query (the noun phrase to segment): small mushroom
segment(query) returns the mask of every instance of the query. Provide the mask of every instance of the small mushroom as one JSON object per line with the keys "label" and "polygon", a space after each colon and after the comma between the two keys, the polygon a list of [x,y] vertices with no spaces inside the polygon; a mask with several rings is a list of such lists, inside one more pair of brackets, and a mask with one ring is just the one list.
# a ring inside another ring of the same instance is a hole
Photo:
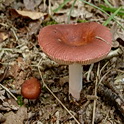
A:
{"label": "small mushroom", "polygon": [[41,84],[36,78],[32,77],[31,78],[25,81],[24,82],[21,87],[21,93],[24,98],[31,99],[37,99],[39,96],[41,92]]}
{"label": "small mushroom", "polygon": [[112,35],[109,29],[106,27],[102,25],[95,22],[86,22],[88,23],[70,24],[59,24],[55,25],[47,26],[41,29],[41,30],[38,37],[39,44],[42,50],[52,59],[57,62],[61,64],[65,64],[69,65],[69,93],[77,100],[81,99],[80,98],[80,94],[82,87],[82,72],[83,70],[82,65],[85,65],[94,63],[99,61],[106,57],[106,56],[109,52],[111,50],[112,40]]}

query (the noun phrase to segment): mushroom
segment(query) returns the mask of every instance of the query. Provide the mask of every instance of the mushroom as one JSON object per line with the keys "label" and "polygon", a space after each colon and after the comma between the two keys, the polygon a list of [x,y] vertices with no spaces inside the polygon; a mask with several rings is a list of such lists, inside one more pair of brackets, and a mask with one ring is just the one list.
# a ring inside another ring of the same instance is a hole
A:
{"label": "mushroom", "polygon": [[38,38],[39,44],[44,53],[45,53],[52,59],[57,62],[61,64],[65,64],[69,65],[69,93],[77,100],[81,99],[80,98],[80,93],[82,89],[82,72],[83,70],[82,65],[85,65],[97,62],[105,58],[111,49],[112,40],[112,36],[110,30],[106,27],[102,25],[95,22],[86,22],[88,23],[70,24],[59,24],[48,26],[45,27],[40,30]]}
{"label": "mushroom", "polygon": [[31,78],[25,81],[24,82],[21,87],[21,93],[24,98],[31,99],[37,99],[39,96],[41,92],[41,84],[40,83],[36,78],[32,77]]}

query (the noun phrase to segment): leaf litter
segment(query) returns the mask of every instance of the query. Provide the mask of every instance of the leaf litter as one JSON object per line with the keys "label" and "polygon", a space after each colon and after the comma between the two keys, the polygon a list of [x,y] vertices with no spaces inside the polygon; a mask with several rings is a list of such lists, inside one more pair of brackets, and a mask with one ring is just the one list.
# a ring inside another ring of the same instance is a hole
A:
{"label": "leaf litter", "polygon": [[18,10],[14,9],[10,9],[10,10],[12,14],[13,17],[15,13],[15,16],[19,16],[19,15],[24,17],[25,18],[29,18],[33,20],[38,20],[36,19],[45,18],[43,17],[47,14],[45,13],[38,12],[32,11],[34,12],[30,11]]}
{"label": "leaf litter", "polygon": [[[83,78],[84,78],[84,88],[81,94],[81,100],[77,103],[72,102],[74,101],[69,101],[68,96],[68,70],[67,66],[60,65],[49,59],[41,50],[38,45],[37,36],[39,31],[43,26],[43,22],[45,21],[50,23],[51,18],[54,22],[61,23],[67,23],[68,15],[73,1],[68,2],[61,10],[56,13],[52,13],[51,17],[46,17],[44,14],[48,13],[49,6],[49,2],[40,1],[36,2],[32,0],[31,2],[24,0],[26,1],[11,1],[4,5],[3,1],[1,5],[0,27],[0,31],[2,31],[2,35],[0,35],[0,39],[2,39],[0,43],[0,71],[3,76],[5,67],[9,65],[8,75],[4,77],[0,83],[10,91],[18,98],[18,96],[21,96],[20,91],[21,84],[29,77],[33,76],[41,80],[41,78],[37,68],[38,66],[42,74],[43,78],[48,87],[49,87],[58,99],[60,99],[63,104],[76,118],[79,122],[84,123],[91,124],[92,120],[94,95],[94,85],[96,72],[98,63],[96,63],[91,71],[91,77],[87,82],[87,73],[90,66],[85,66],[84,69],[85,74]],[[33,102],[23,99],[25,104],[21,106],[23,107],[18,106],[15,100],[11,96],[4,88],[0,87],[0,107],[1,111],[0,122],[3,118],[5,124],[9,124],[13,123],[17,124],[30,123],[61,123],[65,124],[72,123],[76,123],[74,119],[61,105],[56,99],[48,90],[44,85],[39,99]],[[124,52],[123,43],[123,35],[124,31],[117,26],[116,30],[115,30],[113,42],[118,42],[119,44],[112,46],[112,51],[119,49],[122,51],[117,54],[113,53],[111,57],[100,62],[102,68],[106,61],[109,61],[109,63],[101,73],[105,76],[102,82],[103,84],[108,82],[112,82],[114,89],[116,86],[117,90],[113,90],[112,87],[106,86],[104,92],[108,88],[118,96],[118,90],[123,98],[124,98],[124,87],[123,83],[124,65],[124,56],[122,53]],[[123,116],[121,119],[121,112],[119,115],[115,106],[116,105],[111,105],[111,99],[102,99],[106,96],[98,91],[97,101],[96,104],[95,123],[101,124],[108,123],[123,124]],[[70,23],[81,21],[96,21],[102,23],[108,18],[100,11],[79,1],[76,1],[75,5],[70,17]],[[51,1],[51,9],[56,9],[63,1],[57,0],[55,1]],[[114,3],[110,1],[114,6],[119,6],[119,2]],[[113,26],[115,22],[111,21],[109,27]],[[98,1],[93,0],[95,5],[99,5]],[[10,10],[17,14],[9,14]],[[108,73],[108,70],[111,66],[112,70]],[[122,19],[120,22],[124,25]],[[99,1],[103,4],[105,2]],[[38,15],[34,14],[38,12]],[[87,95],[91,95],[88,98]]]}

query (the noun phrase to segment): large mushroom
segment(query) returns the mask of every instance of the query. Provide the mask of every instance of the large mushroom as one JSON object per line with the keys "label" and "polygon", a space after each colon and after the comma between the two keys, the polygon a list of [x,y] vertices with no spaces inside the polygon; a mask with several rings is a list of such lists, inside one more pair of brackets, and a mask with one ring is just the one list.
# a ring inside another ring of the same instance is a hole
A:
{"label": "large mushroom", "polygon": [[86,22],[88,23],[70,24],[59,24],[48,26],[45,27],[41,29],[38,38],[39,44],[43,51],[45,53],[52,59],[57,62],[61,64],[65,64],[69,65],[69,93],[77,100],[81,99],[80,98],[80,94],[82,87],[82,72],[83,70],[82,65],[85,65],[97,62],[105,58],[111,49],[112,40],[112,36],[110,30],[106,27],[102,25],[95,22]]}

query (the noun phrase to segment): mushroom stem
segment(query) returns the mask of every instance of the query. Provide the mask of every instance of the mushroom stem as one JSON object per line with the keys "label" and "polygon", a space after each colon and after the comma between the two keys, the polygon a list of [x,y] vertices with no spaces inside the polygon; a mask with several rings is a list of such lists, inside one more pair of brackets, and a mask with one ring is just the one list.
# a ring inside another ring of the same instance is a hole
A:
{"label": "mushroom stem", "polygon": [[80,98],[80,93],[82,89],[82,73],[83,69],[81,64],[75,64],[77,63],[70,65],[69,66],[69,93],[77,100],[81,99]]}

